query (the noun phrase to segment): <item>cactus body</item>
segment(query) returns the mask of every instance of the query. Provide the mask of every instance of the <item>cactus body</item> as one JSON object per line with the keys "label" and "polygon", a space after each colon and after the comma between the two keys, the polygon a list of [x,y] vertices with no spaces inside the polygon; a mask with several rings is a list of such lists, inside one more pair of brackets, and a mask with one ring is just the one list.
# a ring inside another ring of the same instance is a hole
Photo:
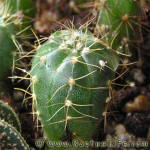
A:
{"label": "cactus body", "polygon": [[21,132],[21,128],[19,120],[17,115],[11,107],[7,104],[0,100],[0,118],[1,120],[5,120],[7,122],[11,125],[15,127],[19,132]]}
{"label": "cactus body", "polygon": [[18,11],[22,11],[23,15],[27,16],[28,17],[33,17],[35,14],[35,3],[31,0],[1,0],[2,2],[6,1],[6,6],[7,4],[10,8],[11,6],[11,9],[12,13],[16,13]]}
{"label": "cactus body", "polygon": [[51,140],[61,140],[62,137],[67,135],[66,129],[73,133],[75,139],[78,137],[84,140],[92,139],[91,138],[95,131],[96,124],[99,118],[104,110],[105,100],[107,96],[108,84],[108,80],[111,80],[114,75],[113,69],[114,71],[118,65],[118,59],[115,53],[108,49],[102,44],[100,44],[99,40],[90,33],[82,31],[77,31],[61,30],[63,31],[58,31],[50,36],[48,41],[42,45],[37,51],[32,63],[31,75],[32,79],[32,84],[33,100],[38,114],[47,137]]}
{"label": "cactus body", "polygon": [[14,25],[2,26],[0,22],[0,61],[1,59],[0,64],[0,79],[2,79],[6,78],[10,71],[13,64],[13,52],[15,52],[17,48],[16,47],[12,39],[16,29]]}
{"label": "cactus body", "polygon": [[[0,1],[0,80],[7,78],[8,74],[11,72],[13,64],[14,56],[13,54],[20,48],[20,45],[17,38],[17,34],[23,30],[25,27],[26,29],[27,24],[24,23],[28,21],[27,20],[22,18],[26,18],[24,17],[17,11],[19,10],[20,12],[22,8],[25,12],[25,9],[29,4],[30,3],[25,0],[18,1],[10,0],[12,1],[7,0],[5,1]],[[21,35],[25,38],[25,34],[22,33]],[[25,2],[25,5],[22,5],[22,3],[24,4]],[[16,6],[16,5],[19,7],[18,9]],[[31,7],[33,5],[30,5],[30,9]],[[29,14],[24,14],[27,15]],[[29,18],[28,20],[29,23]],[[22,24],[23,23],[25,24]],[[19,35],[20,37],[20,34]],[[20,42],[20,39],[19,40]]]}
{"label": "cactus body", "polygon": [[24,150],[29,150],[29,146],[27,144],[24,140],[23,138],[17,130],[12,126],[6,122],[2,120],[0,120],[0,148],[3,149],[9,149]]}
{"label": "cactus body", "polygon": [[138,39],[139,39],[139,27],[140,25],[138,23],[139,15],[140,11],[139,6],[134,0],[98,0],[99,7],[98,25],[100,29],[100,32],[104,34],[101,35],[105,35],[106,39],[106,41],[110,44],[112,44],[112,48],[116,48],[120,49],[120,52],[128,54],[129,52],[128,44],[129,41],[132,42]]}

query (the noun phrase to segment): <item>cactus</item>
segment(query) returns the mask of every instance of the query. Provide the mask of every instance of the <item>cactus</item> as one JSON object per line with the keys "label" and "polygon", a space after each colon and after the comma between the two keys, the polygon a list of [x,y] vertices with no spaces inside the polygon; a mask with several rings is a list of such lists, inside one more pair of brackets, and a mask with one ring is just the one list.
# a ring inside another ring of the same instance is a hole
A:
{"label": "cactus", "polygon": [[5,120],[7,122],[11,125],[15,127],[20,133],[21,131],[21,127],[20,122],[17,115],[14,111],[8,104],[3,102],[3,101],[0,100],[0,118],[1,120]]}
{"label": "cactus", "polygon": [[67,131],[70,131],[73,135],[72,139],[78,139],[87,140],[91,139],[93,135],[96,130],[96,124],[99,118],[103,112],[105,104],[105,100],[108,95],[108,81],[114,78],[114,73],[118,65],[119,61],[117,54],[112,49],[108,47],[100,40],[94,37],[91,33],[86,30],[73,30],[68,30],[57,31],[49,37],[49,40],[39,47],[35,56],[32,62],[32,68],[30,72],[32,81],[32,89],[33,103],[43,127],[45,133],[49,140],[54,140],[58,141],[65,136],[67,136]]}
{"label": "cactus", "polygon": [[[14,69],[12,69],[14,61],[14,53],[19,49],[21,49],[21,44],[19,44],[18,39],[18,37],[21,35],[24,39],[25,37],[22,33],[24,29],[24,23],[22,26],[22,18],[23,16],[17,11],[18,10],[14,11],[15,8],[12,3],[7,3],[10,1],[6,0],[8,1],[0,2],[0,61],[0,80],[2,80],[5,78],[7,78],[8,74]],[[13,0],[10,2],[14,2]],[[23,2],[25,1],[20,1]],[[22,8],[21,6],[20,8]]]}
{"label": "cactus", "polygon": [[[5,27],[1,25],[0,26],[0,60],[1,58],[0,65],[0,78],[1,80],[7,77],[7,76],[12,68],[13,64],[14,56],[13,57],[13,52],[15,52],[17,48],[16,47],[14,43],[12,38],[14,38],[15,32],[16,29],[15,26],[11,25],[9,25],[6,27]],[[10,31],[12,32],[9,32]]]}
{"label": "cactus", "polygon": [[[97,0],[100,7],[97,23],[100,29],[101,39],[96,38],[87,30],[75,30],[71,29],[59,31],[56,32],[49,37],[47,41],[38,47],[35,55],[32,61],[32,67],[30,72],[31,78],[31,87],[33,102],[33,114],[37,114],[44,130],[44,134],[48,140],[59,141],[71,134],[71,141],[75,139],[83,141],[92,139],[97,130],[97,124],[104,110],[107,96],[108,98],[109,81],[113,79],[122,56],[129,56],[130,53],[128,44],[133,40],[137,40],[139,36],[134,37],[139,30],[139,26],[137,22],[140,11],[138,4],[132,0]],[[7,27],[7,36],[12,43],[6,45],[16,46],[12,41],[16,26],[12,22],[9,26],[0,26],[4,28],[1,32],[4,32]],[[1,23],[4,24],[3,17]],[[75,3],[80,4],[78,0]]]}
{"label": "cactus", "polygon": [[23,14],[24,15],[27,17],[33,17],[35,14],[35,2],[34,4],[33,0],[0,0],[0,1],[4,2],[5,1],[7,2],[5,3],[7,6],[11,6],[11,9],[12,13],[16,13],[17,11],[21,11]]}
{"label": "cactus", "polygon": [[99,7],[99,13],[97,23],[98,21],[97,26],[101,35],[106,37],[105,39],[110,46],[115,49],[119,49],[121,53],[123,53],[129,55],[130,53],[129,49],[129,45],[130,41],[132,43],[138,40],[139,40],[139,29],[140,25],[138,22],[139,17],[140,13],[140,8],[137,2],[133,0],[97,0],[97,5],[95,5]]}
{"label": "cactus", "polygon": [[17,150],[15,149],[20,150],[29,150],[29,146],[27,144],[24,140],[23,138],[17,130],[12,126],[3,120],[0,120],[0,148],[3,149],[13,149]]}

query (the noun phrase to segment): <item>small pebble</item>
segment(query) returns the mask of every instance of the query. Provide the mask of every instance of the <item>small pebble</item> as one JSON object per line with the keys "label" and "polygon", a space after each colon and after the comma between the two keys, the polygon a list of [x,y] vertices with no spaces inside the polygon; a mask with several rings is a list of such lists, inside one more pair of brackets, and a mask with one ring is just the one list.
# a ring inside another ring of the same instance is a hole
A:
{"label": "small pebble", "polygon": [[137,96],[134,100],[134,101],[131,102],[131,101],[127,103],[126,103],[125,107],[125,111],[128,112],[136,112],[134,111],[139,112],[150,112],[150,102],[147,98],[147,97],[143,95],[141,95]]}

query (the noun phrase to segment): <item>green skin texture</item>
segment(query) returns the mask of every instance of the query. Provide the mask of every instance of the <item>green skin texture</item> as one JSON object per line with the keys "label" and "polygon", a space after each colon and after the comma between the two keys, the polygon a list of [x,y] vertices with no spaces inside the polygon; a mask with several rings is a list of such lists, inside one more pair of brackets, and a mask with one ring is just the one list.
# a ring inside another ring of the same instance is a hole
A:
{"label": "green skin texture", "polygon": [[[99,9],[98,23],[100,26],[103,25],[108,25],[110,28],[104,32],[104,34],[108,33],[107,39],[108,43],[111,43],[113,40],[112,48],[116,49],[121,46],[123,46],[125,45],[123,43],[122,45],[123,38],[127,38],[130,40],[135,40],[139,39],[138,33],[139,35],[139,30],[138,19],[140,11],[139,5],[135,1],[131,0],[105,0],[105,5]],[[128,22],[126,22],[122,21],[122,17],[127,14],[129,17]],[[127,52],[125,48],[124,46],[123,48],[119,50],[123,53],[127,53]],[[97,0],[99,1],[101,0]]]}
{"label": "green skin texture", "polygon": [[[32,91],[34,96],[33,98],[34,106],[39,114],[39,118],[42,124],[46,137],[50,140],[60,141],[66,134],[65,126],[67,123],[67,127],[72,133],[76,133],[77,136],[83,140],[90,140],[95,131],[96,125],[100,116],[103,113],[105,104],[106,97],[108,96],[108,80],[113,79],[115,71],[118,65],[118,59],[117,55],[103,45],[98,43],[91,33],[82,31],[75,31],[61,30],[63,31],[58,31],[50,36],[50,39],[39,48],[32,62],[31,76],[32,78]],[[99,60],[107,61],[107,67],[101,68],[99,64]],[[82,77],[80,79],[76,80],[74,85],[69,85],[68,82],[70,78],[75,79]],[[73,105],[69,106],[64,104],[66,99],[72,101]],[[79,62],[74,63],[71,61],[72,57],[78,57]],[[89,53],[83,53],[83,49],[86,47],[89,47]],[[104,89],[86,89],[88,88],[102,87],[107,87]],[[66,116],[74,117],[74,119],[68,120],[66,122]],[[63,47],[63,43],[72,41],[68,44]],[[76,50],[75,50],[80,43],[82,46]],[[75,37],[74,33],[80,34]],[[87,88],[79,87],[78,85],[83,86]],[[74,139],[78,139],[75,135]],[[44,57],[46,58],[44,62]],[[98,119],[92,118],[94,117]]]}
{"label": "green skin texture", "polygon": [[[18,50],[12,38],[13,35],[15,39],[17,39],[16,34],[26,28],[29,24],[29,18],[34,16],[35,12],[35,7],[34,3],[28,0],[9,0],[5,1],[1,0],[1,9],[7,7],[9,7],[9,11],[11,12],[7,12],[10,14],[9,18],[12,13],[14,15],[19,9],[19,11],[23,11],[23,13],[25,16],[21,21],[20,23],[14,24],[15,20],[17,17],[17,16],[13,18],[8,22],[11,22],[6,24],[6,21],[8,18],[3,16],[3,11],[0,15],[0,80],[7,79],[7,78],[10,73],[12,69],[13,63],[13,53],[17,51]],[[22,36],[26,37],[25,36],[30,33],[26,30],[27,31],[22,34]]]}
{"label": "green skin texture", "polygon": [[0,1],[4,2],[5,1],[7,5],[9,5],[11,8],[12,13],[13,13],[17,11],[23,11],[23,14],[28,17],[34,17],[35,15],[35,4],[34,0],[6,0],[8,1],[4,0],[0,0]]}
{"label": "green skin texture", "polygon": [[0,101],[0,119],[3,120],[4,120],[8,123],[13,126],[20,132],[21,132],[21,127],[20,122],[17,115],[14,111],[9,105],[5,103],[1,100]]}
{"label": "green skin texture", "polygon": [[30,150],[29,147],[23,138],[17,130],[12,126],[3,120],[0,120],[0,137],[1,149],[10,149],[25,150]]}
{"label": "green skin texture", "polygon": [[1,59],[0,64],[0,80],[4,80],[3,79],[8,77],[6,76],[10,73],[12,65],[13,65],[13,51],[14,53],[17,49],[13,41],[12,40],[12,35],[14,35],[16,31],[15,25],[11,24],[7,26],[2,26],[0,23],[0,61]]}

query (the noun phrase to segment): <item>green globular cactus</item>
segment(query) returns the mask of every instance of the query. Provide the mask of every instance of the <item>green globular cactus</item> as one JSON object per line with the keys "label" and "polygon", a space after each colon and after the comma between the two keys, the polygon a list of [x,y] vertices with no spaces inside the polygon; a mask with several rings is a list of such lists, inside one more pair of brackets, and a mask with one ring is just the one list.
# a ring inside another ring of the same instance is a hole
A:
{"label": "green globular cactus", "polygon": [[14,57],[14,53],[17,49],[13,41],[15,37],[16,36],[14,36],[16,32],[15,31],[16,29],[14,25],[10,25],[4,26],[3,27],[2,22],[0,22],[0,79],[3,80],[1,79],[7,78],[7,76],[10,72],[12,69]]}
{"label": "green globular cactus", "polygon": [[24,15],[27,17],[34,17],[35,13],[35,5],[34,0],[4,0],[0,0],[0,1],[4,2],[5,1],[5,2],[7,6],[11,6],[11,9],[12,13],[16,13],[17,11],[21,11],[23,14]]}
{"label": "green globular cactus", "polygon": [[29,150],[29,147],[23,138],[17,130],[12,126],[3,120],[0,120],[0,148],[4,150]]}
{"label": "green globular cactus", "polygon": [[[16,51],[21,49],[21,45],[18,41],[18,38],[19,36],[24,38],[25,41],[25,36],[23,33],[25,29],[26,31],[26,28],[24,24],[22,26],[22,20],[24,17],[16,10],[15,12],[15,6],[9,2],[14,2],[14,1],[14,0],[11,1],[7,0],[3,2],[1,0],[0,3],[0,80],[7,78],[8,74],[14,69],[12,69],[14,62],[14,55]],[[17,4],[19,4],[19,2],[20,1],[15,1]],[[19,37],[19,41],[22,40]],[[19,5],[20,7],[18,8],[23,8]],[[24,2],[24,0],[23,1],[20,2]]]}
{"label": "green globular cactus", "polygon": [[117,54],[113,50],[108,47],[100,40],[94,37],[90,32],[81,30],[73,30],[68,30],[57,31],[49,37],[49,40],[39,47],[35,56],[32,62],[31,76],[33,103],[43,127],[46,136],[49,140],[53,140],[60,141],[65,135],[66,137],[68,131],[72,133],[72,139],[90,140],[96,130],[96,123],[98,123],[99,118],[104,111],[105,101],[108,94],[108,81],[114,78],[114,73],[118,65],[119,60]]}
{"label": "green globular cactus", "polygon": [[138,22],[140,14],[140,8],[137,2],[133,0],[97,0],[97,5],[95,5],[99,8],[97,26],[100,33],[111,47],[115,49],[117,49],[122,53],[129,55],[130,53],[129,48],[129,44],[139,40],[139,35],[140,31],[139,29],[140,25]]}
{"label": "green globular cactus", "polygon": [[0,118],[1,120],[5,120],[7,122],[11,125],[15,127],[20,133],[21,131],[21,127],[20,122],[17,115],[11,107],[6,103],[1,100],[0,101]]}

